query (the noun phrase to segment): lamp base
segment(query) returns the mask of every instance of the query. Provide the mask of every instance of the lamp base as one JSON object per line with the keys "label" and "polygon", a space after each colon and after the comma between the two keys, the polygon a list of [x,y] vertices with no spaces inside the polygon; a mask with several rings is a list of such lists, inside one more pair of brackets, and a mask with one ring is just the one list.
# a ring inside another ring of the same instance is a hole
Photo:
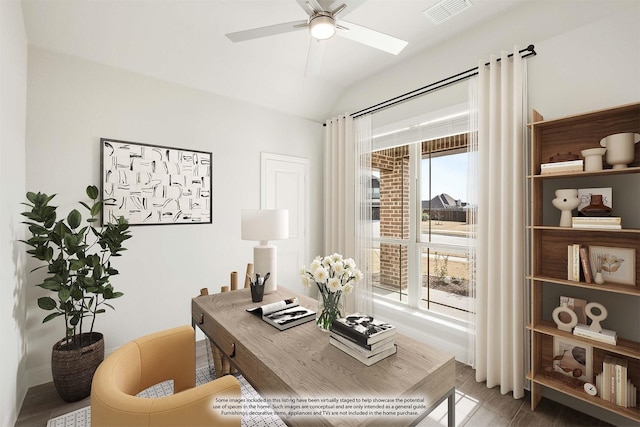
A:
{"label": "lamp base", "polygon": [[258,274],[263,277],[270,272],[270,276],[264,288],[264,294],[269,294],[275,292],[277,289],[277,247],[270,245],[260,245],[254,247],[254,274]]}

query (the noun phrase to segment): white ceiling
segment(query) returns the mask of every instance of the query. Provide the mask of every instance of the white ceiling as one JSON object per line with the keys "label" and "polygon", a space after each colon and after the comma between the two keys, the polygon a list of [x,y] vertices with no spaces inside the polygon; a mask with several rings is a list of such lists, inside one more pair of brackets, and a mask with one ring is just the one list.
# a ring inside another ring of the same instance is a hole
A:
{"label": "white ceiling", "polygon": [[346,20],[409,41],[408,46],[397,57],[337,36],[328,41],[320,74],[314,77],[305,77],[305,67],[310,35],[304,30],[234,44],[225,37],[226,33],[303,19],[308,16],[295,0],[22,0],[23,10],[28,39],[31,45],[58,52],[76,56],[252,103],[318,121],[324,121],[342,92],[357,81],[391,66],[512,8],[535,0],[471,0],[474,7],[436,27],[422,12],[438,0],[369,0],[348,15]]}

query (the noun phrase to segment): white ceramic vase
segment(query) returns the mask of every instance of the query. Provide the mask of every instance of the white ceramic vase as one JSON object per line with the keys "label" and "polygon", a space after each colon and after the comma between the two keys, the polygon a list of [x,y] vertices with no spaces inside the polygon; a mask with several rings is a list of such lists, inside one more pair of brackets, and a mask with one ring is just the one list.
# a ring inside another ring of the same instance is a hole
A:
{"label": "white ceramic vase", "polygon": [[560,223],[560,227],[572,227],[572,211],[580,205],[580,200],[577,189],[559,189],[555,191],[556,198],[552,200],[553,206],[561,211]]}
{"label": "white ceramic vase", "polygon": [[607,150],[606,148],[596,147],[598,148],[593,148],[582,150],[581,154],[584,158],[584,171],[599,171],[603,169],[603,156]]}
{"label": "white ceramic vase", "polygon": [[635,144],[640,141],[640,134],[636,133],[620,133],[616,134],[610,135],[600,140],[600,145],[606,148],[606,160],[608,164],[612,165],[613,169],[621,169],[626,168],[629,163],[633,162],[635,155]]}

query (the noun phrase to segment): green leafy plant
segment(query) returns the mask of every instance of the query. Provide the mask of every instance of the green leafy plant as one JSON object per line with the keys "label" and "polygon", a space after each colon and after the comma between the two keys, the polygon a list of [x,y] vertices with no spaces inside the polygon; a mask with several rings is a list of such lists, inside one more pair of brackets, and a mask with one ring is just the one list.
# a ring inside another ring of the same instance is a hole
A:
{"label": "green leafy plant", "polygon": [[[37,302],[41,309],[52,312],[43,319],[43,324],[60,316],[64,317],[66,328],[66,349],[78,348],[91,343],[96,315],[105,312],[104,306],[114,309],[108,301],[122,296],[123,292],[116,292],[110,282],[110,278],[118,274],[118,270],[112,267],[110,258],[121,256],[121,252],[127,250],[122,246],[123,242],[131,237],[127,220],[122,217],[113,218],[113,222],[96,226],[98,216],[102,210],[102,201],[98,200],[99,192],[96,186],[88,186],[85,191],[92,203],[78,202],[90,212],[86,221],[87,225],[82,226],[82,214],[74,208],[65,219],[57,220],[56,207],[48,204],[56,195],[29,192],[25,195],[29,203],[22,203],[32,209],[21,214],[29,220],[22,222],[27,225],[31,235],[30,239],[21,241],[32,247],[25,252],[45,263],[31,271],[47,268],[47,275],[38,286],[54,293],[55,297],[47,296],[40,297]],[[83,340],[87,317],[90,323],[88,336]]]}

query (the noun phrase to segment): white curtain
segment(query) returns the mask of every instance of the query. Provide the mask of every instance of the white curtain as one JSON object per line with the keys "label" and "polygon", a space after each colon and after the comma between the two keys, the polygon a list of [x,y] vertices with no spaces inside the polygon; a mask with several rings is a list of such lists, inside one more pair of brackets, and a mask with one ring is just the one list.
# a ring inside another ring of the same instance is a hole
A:
{"label": "white curtain", "polygon": [[371,232],[371,216],[370,203],[360,203],[361,200],[368,200],[371,184],[370,170],[371,132],[371,120],[369,114],[354,120],[347,114],[326,121],[325,153],[325,204],[324,208],[325,228],[325,255],[336,252],[355,260],[365,277],[355,288],[354,297],[346,298],[347,312],[373,313],[372,306],[372,290],[370,268]]}
{"label": "white curtain", "polygon": [[372,171],[371,162],[372,128],[371,114],[368,114],[355,119],[355,134],[356,144],[355,151],[356,169],[359,174],[359,180],[356,186],[355,202],[359,205],[356,209],[358,213],[356,219],[355,258],[365,277],[355,288],[355,312],[373,314],[373,289],[372,282],[373,264],[373,244],[372,239],[373,235],[372,218]]}
{"label": "white curtain", "polygon": [[502,395],[512,391],[515,399],[524,396],[524,290],[524,188],[524,131],[523,110],[525,87],[524,70],[525,64],[515,47],[512,59],[504,51],[500,59],[492,57],[489,66],[479,64],[478,87],[478,198],[476,311],[475,363],[476,381],[486,381],[489,388],[499,385]]}

